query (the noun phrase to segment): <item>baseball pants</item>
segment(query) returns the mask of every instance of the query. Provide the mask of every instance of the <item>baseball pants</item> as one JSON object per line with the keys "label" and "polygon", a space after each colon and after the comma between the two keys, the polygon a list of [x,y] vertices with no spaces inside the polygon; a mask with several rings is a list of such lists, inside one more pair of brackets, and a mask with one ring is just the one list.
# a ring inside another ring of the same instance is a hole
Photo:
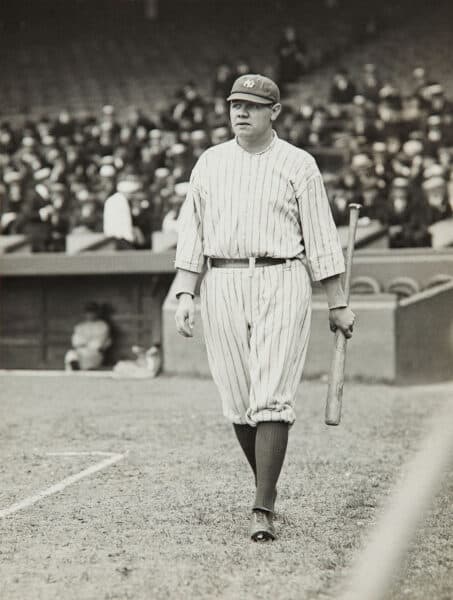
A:
{"label": "baseball pants", "polygon": [[311,316],[311,282],[305,267],[299,258],[280,264],[247,268],[208,268],[200,287],[202,319],[209,363],[213,378],[219,390],[225,417],[233,423],[255,425],[263,421],[282,421],[292,424],[295,419],[294,409],[296,390],[301,378],[309,339]]}

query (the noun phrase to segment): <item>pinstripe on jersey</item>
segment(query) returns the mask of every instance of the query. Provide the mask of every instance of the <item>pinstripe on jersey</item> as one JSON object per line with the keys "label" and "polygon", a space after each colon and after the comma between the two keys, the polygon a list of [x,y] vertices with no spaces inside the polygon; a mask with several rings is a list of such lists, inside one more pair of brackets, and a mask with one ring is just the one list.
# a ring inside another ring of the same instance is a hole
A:
{"label": "pinstripe on jersey", "polygon": [[235,139],[210,148],[203,153],[192,172],[188,195],[181,210],[179,225],[179,235],[175,267],[201,273],[205,256],[231,258],[266,256],[289,258],[305,253],[312,280],[319,280],[345,271],[343,253],[326,194],[321,175],[314,159],[310,154],[280,139],[274,131],[273,141],[267,149],[257,154],[246,152]]}
{"label": "pinstripe on jersey", "polygon": [[203,326],[211,373],[221,395],[224,415],[233,423],[254,425],[262,421],[281,421],[293,423],[295,419],[294,405],[296,390],[301,378],[309,337],[311,310],[311,284],[305,266],[297,259],[285,264],[255,268],[251,276],[247,268],[213,268],[207,271],[200,288]]}

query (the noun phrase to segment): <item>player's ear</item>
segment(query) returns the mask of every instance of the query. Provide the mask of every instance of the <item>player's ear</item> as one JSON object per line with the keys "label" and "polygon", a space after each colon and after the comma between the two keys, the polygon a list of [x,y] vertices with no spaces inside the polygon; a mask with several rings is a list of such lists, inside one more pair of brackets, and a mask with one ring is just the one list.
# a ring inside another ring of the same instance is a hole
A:
{"label": "player's ear", "polygon": [[279,103],[275,103],[277,104],[273,104],[271,108],[271,120],[274,121],[277,119],[280,114],[282,109],[282,105]]}

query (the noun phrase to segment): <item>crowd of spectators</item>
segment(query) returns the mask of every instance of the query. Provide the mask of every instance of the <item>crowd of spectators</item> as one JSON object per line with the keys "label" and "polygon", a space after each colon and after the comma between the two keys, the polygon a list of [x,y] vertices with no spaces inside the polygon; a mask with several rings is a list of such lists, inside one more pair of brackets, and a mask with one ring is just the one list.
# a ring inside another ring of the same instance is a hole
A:
{"label": "crowd of spectators", "polygon": [[[232,66],[226,62],[219,65],[215,75],[211,97],[207,99],[193,82],[187,82],[163,111],[149,116],[134,108],[125,119],[119,119],[113,106],[105,105],[98,115],[75,115],[63,110],[57,118],[43,117],[16,127],[6,121],[0,124],[0,208],[2,234],[23,233],[31,239],[33,251],[64,251],[68,233],[103,232],[117,239],[117,248],[151,248],[152,231],[175,230],[179,209],[184,199],[191,170],[197,159],[207,146],[225,141],[230,137],[228,110],[225,98],[235,77],[252,69],[245,59]],[[359,76],[353,79],[344,68],[335,73],[328,103],[305,102],[297,107],[290,97],[285,99],[282,115],[276,126],[279,135],[319,156],[323,164],[329,156],[334,167],[324,166],[325,180],[337,224],[346,224],[349,202],[360,202],[363,206],[363,215],[390,226],[392,246],[430,246],[429,225],[451,215],[453,202],[453,108],[440,84],[430,80],[422,68],[414,69],[413,90],[408,95],[382,79],[375,65],[367,64]],[[298,61],[303,59],[303,49],[299,48]]]}
{"label": "crowd of spectators", "polygon": [[[223,100],[204,101],[192,83],[188,83],[176,94],[174,103],[154,118],[150,118],[134,108],[123,122],[117,119],[113,105],[104,106],[100,115],[74,116],[63,110],[56,119],[44,117],[36,121],[28,121],[21,129],[4,122],[0,126],[0,176],[1,234],[22,233],[32,240],[33,251],[64,251],[66,234],[71,233],[104,232],[117,238],[119,248],[150,248],[152,231],[173,227],[185,194],[190,172],[198,157],[207,146],[226,140],[229,136],[226,106]],[[124,223],[129,208],[131,223]]]}
{"label": "crowd of spectators", "polygon": [[451,216],[453,211],[453,106],[440,83],[430,79],[423,68],[417,66],[412,73],[412,88],[408,94],[381,78],[375,64],[366,64],[358,76],[352,78],[346,69],[339,68],[333,79],[328,103],[305,102],[297,108],[286,106],[279,125],[280,135],[300,147],[310,150],[323,161],[325,181],[336,222],[340,225],[348,223],[348,203],[357,202],[363,205],[362,215],[379,221],[390,228],[390,247],[431,246],[430,225]]}

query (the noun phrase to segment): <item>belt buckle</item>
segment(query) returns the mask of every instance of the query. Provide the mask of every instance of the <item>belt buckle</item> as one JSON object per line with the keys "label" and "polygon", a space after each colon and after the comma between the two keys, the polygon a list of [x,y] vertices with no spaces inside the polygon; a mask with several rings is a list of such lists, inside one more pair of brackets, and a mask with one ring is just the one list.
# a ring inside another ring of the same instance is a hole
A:
{"label": "belt buckle", "polygon": [[256,258],[254,257],[249,257],[249,277],[252,277],[254,272],[256,262]]}

